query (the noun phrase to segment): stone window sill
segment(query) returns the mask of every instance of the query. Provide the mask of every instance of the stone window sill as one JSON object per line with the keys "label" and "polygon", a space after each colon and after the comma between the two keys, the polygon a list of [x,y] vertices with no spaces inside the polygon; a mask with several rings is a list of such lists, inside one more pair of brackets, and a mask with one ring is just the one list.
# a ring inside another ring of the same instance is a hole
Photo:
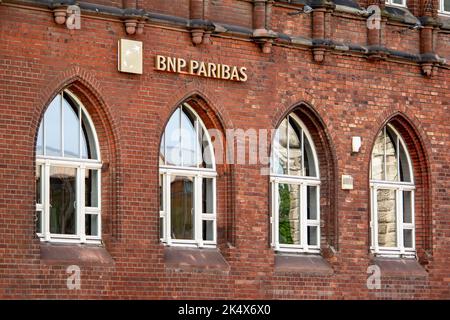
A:
{"label": "stone window sill", "polygon": [[179,247],[164,247],[164,260],[166,269],[169,269],[177,271],[192,271],[203,272],[207,271],[218,272],[228,272],[230,268],[228,264],[218,249],[183,248]]}
{"label": "stone window sill", "polygon": [[334,272],[331,266],[322,256],[318,255],[310,255],[280,254],[280,253],[275,256],[275,273],[298,273],[305,274],[328,275],[332,275]]}
{"label": "stone window sill", "polygon": [[428,277],[428,273],[420,264],[417,260],[410,258],[390,258],[374,257],[371,262],[373,265],[377,265],[380,269],[381,273],[381,277],[385,276],[400,277],[420,277],[424,278]]}
{"label": "stone window sill", "polygon": [[72,264],[77,265],[113,265],[114,261],[111,256],[105,248],[101,246],[89,245],[63,244],[58,244],[40,243],[40,256],[42,264],[57,265],[65,264],[66,265]]}

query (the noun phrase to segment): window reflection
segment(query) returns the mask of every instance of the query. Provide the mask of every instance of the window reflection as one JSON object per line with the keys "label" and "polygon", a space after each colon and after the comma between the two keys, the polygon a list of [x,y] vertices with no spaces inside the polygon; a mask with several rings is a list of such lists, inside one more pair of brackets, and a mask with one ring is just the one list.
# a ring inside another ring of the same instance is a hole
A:
{"label": "window reflection", "polygon": [[172,239],[179,239],[194,240],[194,190],[193,192],[194,182],[192,177],[174,176],[171,179],[171,222],[171,235]]}
{"label": "window reflection", "polygon": [[300,187],[299,185],[291,184],[279,184],[278,193],[279,191],[279,244],[300,244],[300,192],[299,194]]}
{"label": "window reflection", "polygon": [[386,151],[385,156],[386,154],[386,175],[384,179],[390,181],[398,181],[398,172],[397,149],[397,141],[398,143],[397,136],[388,128],[386,128]]}
{"label": "window reflection", "polygon": [[50,168],[50,232],[54,234],[76,234],[76,229],[76,169],[74,168],[67,168],[54,166]]}
{"label": "window reflection", "polygon": [[302,170],[302,149],[301,142],[302,144],[301,138],[302,134],[301,130],[295,122],[290,116],[289,119],[289,126],[288,130],[289,138],[289,175],[299,176],[303,175]]}
{"label": "window reflection", "polygon": [[271,170],[273,174],[288,175],[296,177],[303,176],[309,176],[316,177],[318,173],[316,169],[316,165],[312,143],[308,138],[298,120],[292,115],[288,115],[280,124],[274,135],[273,141]]}
{"label": "window reflection", "polygon": [[288,174],[287,156],[288,152],[287,145],[287,133],[288,127],[286,118],[284,119],[277,130],[275,135],[273,153],[274,151],[274,160],[273,169],[274,173],[281,174]]}
{"label": "window reflection", "polygon": [[45,149],[46,155],[53,156],[62,156],[61,143],[62,130],[61,125],[61,97],[59,94],[51,103],[45,113],[44,118],[45,128],[46,132],[45,133],[46,145]]}
{"label": "window reflection", "polygon": [[64,135],[64,157],[80,157],[80,131],[79,112],[78,108],[74,107],[68,103],[67,99],[63,99],[63,106],[62,104],[63,115],[64,123],[63,121]]}
{"label": "window reflection", "polygon": [[379,246],[384,247],[396,247],[397,243],[397,237],[396,214],[396,194],[395,190],[389,189],[378,189],[377,192],[378,226],[378,240]]}
{"label": "window reflection", "polygon": [[207,133],[202,126],[196,114],[184,105],[175,110],[168,122],[160,146],[160,164],[196,168],[212,168],[212,149],[207,137]]}

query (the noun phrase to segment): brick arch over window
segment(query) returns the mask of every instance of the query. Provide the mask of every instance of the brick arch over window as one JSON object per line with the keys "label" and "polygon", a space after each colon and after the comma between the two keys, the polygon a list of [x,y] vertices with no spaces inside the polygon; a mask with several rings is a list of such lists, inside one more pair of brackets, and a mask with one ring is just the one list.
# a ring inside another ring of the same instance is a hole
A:
{"label": "brick arch over window", "polygon": [[322,118],[316,110],[309,104],[305,102],[300,102],[289,108],[277,119],[274,128],[278,128],[282,120],[286,118],[289,114],[294,113],[303,123],[307,129],[315,146],[317,156],[321,182],[320,193],[321,231],[320,247],[323,255],[327,255],[332,254],[329,248],[331,246],[337,250],[339,246],[338,239],[338,225],[337,188],[338,184],[336,155],[331,137]]}
{"label": "brick arch over window", "polygon": [[[120,224],[117,206],[117,195],[119,191],[120,169],[118,165],[120,157],[120,153],[118,135],[115,129],[116,127],[106,104],[101,93],[99,83],[90,75],[85,71],[79,68],[74,67],[63,73],[46,88],[42,91],[37,110],[34,115],[31,126],[32,133],[29,135],[34,137],[33,152],[34,153],[37,140],[38,130],[47,107],[57,94],[66,89],[73,93],[85,108],[91,118],[96,131],[99,144],[99,150],[103,164],[102,169],[102,186],[101,190],[102,212],[102,239],[107,245],[109,240],[115,237],[119,234],[118,229]],[[50,86],[54,88],[50,92]]]}
{"label": "brick arch over window", "polygon": [[382,122],[377,131],[373,134],[369,152],[367,152],[367,162],[368,182],[370,179],[370,171],[372,151],[377,137],[380,131],[388,124],[392,125],[404,140],[410,156],[412,165],[415,187],[415,226],[416,232],[415,236],[416,242],[416,250],[419,261],[425,264],[429,258],[427,258],[432,252],[432,196],[429,160],[428,153],[424,146],[429,144],[425,143],[424,137],[419,133],[423,131],[406,114],[399,112],[395,112],[389,116]]}
{"label": "brick arch over window", "polygon": [[225,246],[227,242],[234,243],[235,216],[234,185],[234,172],[232,164],[226,164],[226,157],[227,144],[226,137],[226,129],[230,123],[226,121],[221,113],[209,99],[201,93],[196,90],[185,95],[170,107],[170,111],[165,115],[159,130],[159,143],[160,143],[167,124],[173,113],[181,104],[186,103],[197,113],[207,130],[213,129],[221,136],[212,135],[211,138],[214,148],[221,146],[221,150],[214,150],[216,164],[217,180],[216,192],[217,198],[217,247]]}

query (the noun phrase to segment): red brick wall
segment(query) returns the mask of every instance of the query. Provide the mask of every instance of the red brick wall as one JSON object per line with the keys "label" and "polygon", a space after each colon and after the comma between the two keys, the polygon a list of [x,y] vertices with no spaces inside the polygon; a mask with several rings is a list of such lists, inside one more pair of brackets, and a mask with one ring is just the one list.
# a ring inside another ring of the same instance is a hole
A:
{"label": "red brick wall", "polygon": [[[450,252],[450,179],[449,170],[450,153],[449,70],[441,67],[433,78],[422,77],[419,66],[395,62],[372,62],[360,57],[328,54],[323,64],[313,63],[310,51],[274,46],[272,54],[263,54],[253,42],[215,37],[212,45],[194,47],[187,32],[147,26],[143,36],[134,37],[144,42],[144,75],[121,74],[117,70],[117,40],[126,36],[122,22],[83,17],[81,30],[70,31],[54,23],[51,13],[11,7],[1,4],[0,11],[0,297],[5,298],[310,298],[316,299],[381,298],[450,298],[448,265]],[[163,247],[159,242],[158,154],[160,138],[165,125],[177,104],[192,95],[196,97],[196,109],[203,113],[207,126],[221,129],[240,128],[271,129],[291,110],[303,102],[311,107],[301,114],[311,116],[309,123],[319,150],[323,175],[327,173],[336,177],[321,177],[329,185],[321,196],[329,196],[322,204],[323,218],[332,217],[322,228],[322,246],[332,245],[337,253],[325,257],[335,270],[333,275],[314,275],[302,273],[276,273],[274,269],[274,253],[269,244],[270,185],[267,176],[260,176],[260,165],[238,165],[219,168],[218,203],[219,249],[230,266],[230,271],[180,271],[165,268]],[[74,90],[89,110],[99,135],[102,157],[110,166],[103,170],[102,202],[103,240],[115,264],[90,263],[81,265],[81,290],[67,290],[66,263],[50,263],[42,259],[34,228],[35,192],[34,188],[35,142],[38,125],[47,104],[56,93],[67,85]],[[371,148],[378,131],[394,115],[403,120],[405,132],[409,132],[409,144],[417,149],[415,168],[429,184],[418,197],[422,224],[418,224],[418,249],[421,256],[428,249],[428,277],[394,276],[382,278],[382,290],[368,290],[366,269],[371,260],[369,252],[369,219],[370,215],[368,177]],[[153,59],[157,53],[244,66],[248,67],[249,81],[242,83],[190,77],[153,71]],[[355,189],[347,192],[340,189],[341,174],[351,174],[355,179]],[[360,154],[351,154],[351,136],[361,136],[363,144]],[[276,24],[283,29],[281,18]]]}

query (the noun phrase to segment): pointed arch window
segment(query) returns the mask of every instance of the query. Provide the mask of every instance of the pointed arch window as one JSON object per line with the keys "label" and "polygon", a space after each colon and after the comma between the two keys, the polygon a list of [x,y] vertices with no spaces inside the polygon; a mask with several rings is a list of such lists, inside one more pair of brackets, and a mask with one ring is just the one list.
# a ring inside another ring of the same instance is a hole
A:
{"label": "pointed arch window", "polygon": [[306,127],[295,114],[291,113],[282,121],[275,134],[272,148],[271,165],[272,207],[271,223],[272,227],[272,245],[276,251],[320,253],[320,182],[318,162],[314,144]]}
{"label": "pointed arch window", "polygon": [[371,249],[375,254],[383,256],[415,256],[415,233],[414,210],[414,197],[415,187],[411,160],[405,143],[401,136],[392,125],[387,124],[376,138],[371,157],[371,178],[370,182],[371,192]]}
{"label": "pointed arch window", "polygon": [[189,104],[184,103],[175,110],[168,122],[161,140],[159,160],[160,167],[159,172],[160,204],[160,240],[167,245],[175,245],[205,247],[212,247],[216,245],[216,173],[214,157],[211,141],[206,128],[199,116]]}
{"label": "pointed arch window", "polygon": [[100,195],[101,179],[101,164],[97,138],[94,126],[87,112],[79,100],[69,90],[65,90],[54,98],[46,110],[39,127],[36,148],[36,233],[42,241],[61,242],[99,243],[101,239],[101,199]]}

